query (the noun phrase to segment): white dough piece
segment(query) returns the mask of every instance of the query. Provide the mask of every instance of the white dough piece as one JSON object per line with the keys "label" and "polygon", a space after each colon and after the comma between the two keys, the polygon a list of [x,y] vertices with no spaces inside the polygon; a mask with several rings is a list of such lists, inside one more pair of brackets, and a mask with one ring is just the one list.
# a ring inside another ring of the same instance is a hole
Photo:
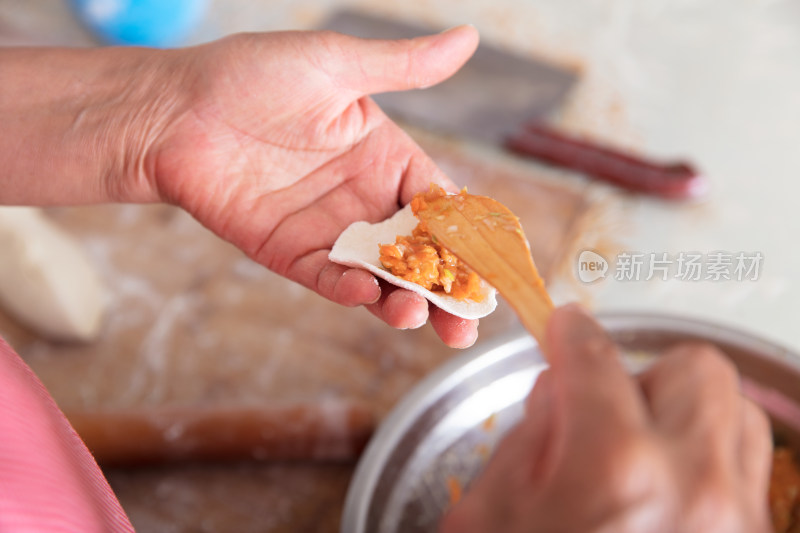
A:
{"label": "white dough piece", "polygon": [[76,240],[47,219],[39,209],[24,207],[1,207],[0,212],[0,305],[17,319],[42,335],[53,339],[75,341],[90,341],[98,335],[107,303],[105,290],[85,253]]}
{"label": "white dough piece", "polygon": [[379,245],[393,243],[398,235],[410,235],[418,221],[408,204],[389,219],[379,223],[357,222],[353,223],[339,236],[329,255],[329,259],[333,262],[353,267],[363,268],[394,285],[407,289],[421,295],[438,307],[454,315],[467,319],[476,319],[490,314],[497,306],[495,289],[482,280],[481,284],[484,296],[480,302],[469,300],[458,300],[453,297],[430,291],[415,283],[401,279],[383,268],[379,260]]}

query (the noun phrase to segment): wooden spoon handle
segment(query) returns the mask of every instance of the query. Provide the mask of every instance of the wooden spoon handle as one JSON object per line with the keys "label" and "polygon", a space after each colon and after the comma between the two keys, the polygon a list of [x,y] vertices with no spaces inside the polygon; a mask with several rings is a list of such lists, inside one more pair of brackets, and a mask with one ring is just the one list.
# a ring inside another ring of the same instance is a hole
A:
{"label": "wooden spoon handle", "polygon": [[515,309],[521,322],[526,329],[538,342],[544,353],[545,335],[546,326],[554,307],[540,277],[538,278],[539,286],[531,284],[525,284],[518,287],[514,295],[506,298],[511,306]]}

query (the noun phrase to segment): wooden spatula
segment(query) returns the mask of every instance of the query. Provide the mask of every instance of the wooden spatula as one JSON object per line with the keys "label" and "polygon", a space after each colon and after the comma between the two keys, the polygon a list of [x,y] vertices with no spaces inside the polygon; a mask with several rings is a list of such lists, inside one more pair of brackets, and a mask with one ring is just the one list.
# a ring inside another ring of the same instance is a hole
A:
{"label": "wooden spatula", "polygon": [[492,198],[462,193],[424,200],[415,212],[416,216],[427,225],[428,230],[442,246],[448,249],[496,289],[513,307],[526,329],[543,345],[545,326],[554,306],[532,259],[529,245],[516,216],[506,207]]}

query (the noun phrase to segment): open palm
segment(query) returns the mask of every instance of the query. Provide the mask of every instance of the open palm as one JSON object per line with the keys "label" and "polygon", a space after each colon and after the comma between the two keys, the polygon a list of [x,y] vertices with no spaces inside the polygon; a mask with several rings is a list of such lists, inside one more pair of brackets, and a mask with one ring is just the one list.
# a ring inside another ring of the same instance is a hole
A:
{"label": "open palm", "polygon": [[[432,181],[451,189],[453,185],[415,143],[377,107],[368,94],[427,86],[441,81],[458,69],[474,50],[478,38],[473,28],[463,27],[442,34],[406,41],[375,41],[358,39],[330,32],[294,32],[242,35],[177,53],[190,55],[178,63],[187,67],[176,72],[186,89],[170,123],[151,150],[153,179],[162,198],[184,207],[206,226],[267,267],[343,305],[367,305],[372,312],[396,328],[417,327],[427,321],[429,309],[425,300],[410,292],[379,285],[371,273],[330,263],[327,257],[334,240],[352,221],[365,220],[373,222],[387,218]],[[431,308],[431,323],[448,345],[465,346],[474,342],[477,325]]]}

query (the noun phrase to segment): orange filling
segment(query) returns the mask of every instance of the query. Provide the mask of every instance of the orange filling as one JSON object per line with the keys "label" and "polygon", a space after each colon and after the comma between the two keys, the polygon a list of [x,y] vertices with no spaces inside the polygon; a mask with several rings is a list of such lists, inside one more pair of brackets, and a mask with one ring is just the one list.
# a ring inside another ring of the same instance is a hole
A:
{"label": "orange filling", "polygon": [[[410,236],[397,236],[394,244],[379,244],[381,265],[396,276],[414,283],[434,292],[442,292],[459,300],[469,299],[475,301],[483,300],[479,276],[445,248],[440,245],[434,236],[430,234],[424,223],[420,222],[414,229]],[[415,195],[411,203],[414,214],[424,206],[426,202],[445,195],[445,191],[432,185],[430,192]]]}
{"label": "orange filling", "polygon": [[771,515],[774,529],[776,533],[791,533],[800,530],[800,470],[791,451],[786,448],[779,447],[774,451],[773,462],[769,491],[769,499]]}
{"label": "orange filling", "polygon": [[459,480],[452,476],[448,476],[447,481],[447,486],[449,495],[450,505],[451,507],[457,504],[461,500],[462,496],[462,486]]}

